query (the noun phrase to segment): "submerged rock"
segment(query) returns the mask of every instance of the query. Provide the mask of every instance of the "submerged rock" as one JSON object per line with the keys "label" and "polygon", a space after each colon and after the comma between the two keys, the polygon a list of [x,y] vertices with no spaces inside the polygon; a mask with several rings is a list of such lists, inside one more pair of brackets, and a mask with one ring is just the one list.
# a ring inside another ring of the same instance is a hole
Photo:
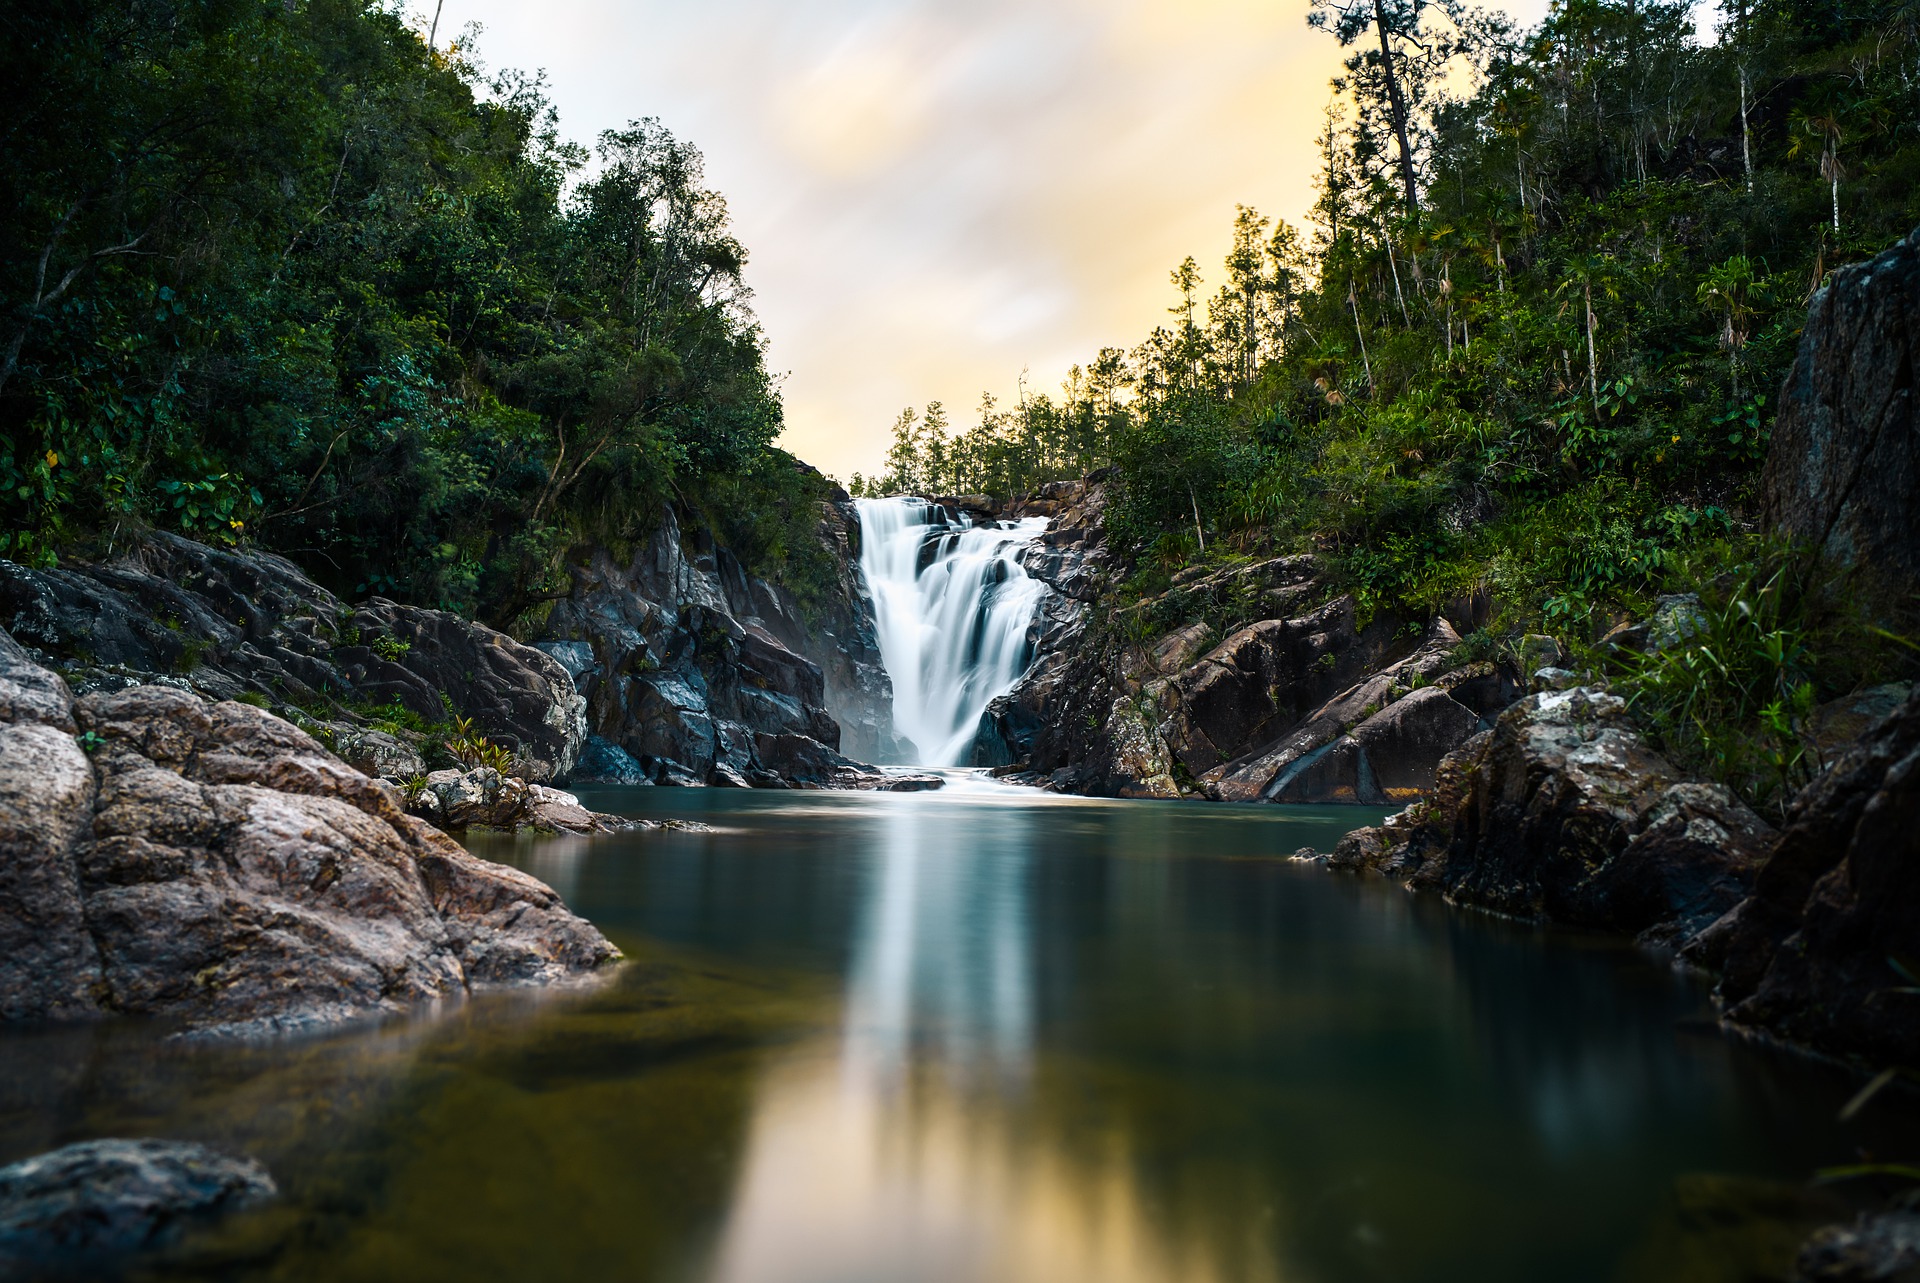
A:
{"label": "submerged rock", "polygon": [[274,1182],[262,1163],[226,1155],[197,1144],[153,1139],[109,1139],[78,1143],[0,1169],[0,1278],[36,1276],[44,1272],[70,1276],[130,1254],[167,1245],[185,1228],[266,1202],[278,1193]]}
{"label": "submerged rock", "polygon": [[44,720],[0,724],[0,1017],[12,1020],[73,1018],[111,1013],[166,1015],[205,1031],[250,1032],[327,1023],[497,983],[549,983],[592,970],[619,955],[597,930],[568,911],[552,890],[523,872],[477,859],[432,826],[403,812],[399,790],[354,770],[300,729],[254,706],[154,685],[90,694],[75,702],[10,651],[0,689],[42,693],[0,700]]}

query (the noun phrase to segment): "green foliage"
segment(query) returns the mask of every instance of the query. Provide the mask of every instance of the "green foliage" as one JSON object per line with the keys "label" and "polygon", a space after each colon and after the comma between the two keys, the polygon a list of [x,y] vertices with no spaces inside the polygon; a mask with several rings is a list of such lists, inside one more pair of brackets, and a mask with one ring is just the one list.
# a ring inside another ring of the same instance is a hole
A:
{"label": "green foliage", "polygon": [[476,729],[471,719],[455,714],[452,718],[443,747],[467,771],[488,766],[504,775],[517,773],[513,755],[503,746],[495,743]]}
{"label": "green foliage", "polygon": [[397,662],[412,650],[411,643],[391,634],[383,634],[372,641],[371,648],[379,657],[390,662]]}
{"label": "green foliage", "polygon": [[1664,748],[1682,764],[1725,781],[1778,818],[1791,794],[1825,765],[1809,733],[1817,704],[1899,675],[1904,668],[1902,646],[1879,625],[1885,609],[1858,576],[1842,573],[1808,551],[1747,539],[1710,543],[1679,567],[1674,586],[1691,588],[1699,601],[1678,606],[1682,623],[1645,653],[1630,649],[1596,657],[1596,663],[1613,669],[1636,714],[1659,735]]}
{"label": "green foliage", "polygon": [[[484,79],[464,41],[437,51],[376,0],[149,0],[122,6],[29,1],[11,11],[0,69],[19,90],[0,147],[13,198],[1,212],[0,555],[45,564],[64,546],[151,525],[225,543],[248,538],[289,552],[337,591],[382,594],[511,623],[557,586],[570,548],[633,537],[669,498],[699,504],[709,489],[772,471],[781,413],[741,276],[746,253],[727,231],[724,201],[704,186],[700,154],[650,120],[602,135],[590,178],[587,150],[563,140],[539,80],[512,73]],[[761,540],[776,572],[785,544]]]}

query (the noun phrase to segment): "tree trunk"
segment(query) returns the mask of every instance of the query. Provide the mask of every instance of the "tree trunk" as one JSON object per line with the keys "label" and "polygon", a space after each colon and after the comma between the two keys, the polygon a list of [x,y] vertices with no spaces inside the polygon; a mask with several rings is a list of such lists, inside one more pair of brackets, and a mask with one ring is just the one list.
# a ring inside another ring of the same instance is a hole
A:
{"label": "tree trunk", "polygon": [[1389,104],[1399,152],[1399,159],[1406,206],[1410,216],[1418,216],[1419,210],[1414,163],[1409,132],[1408,109],[1394,67],[1382,0],[1376,0],[1374,7],[1375,24],[1379,40],[1383,69],[1389,96]]}

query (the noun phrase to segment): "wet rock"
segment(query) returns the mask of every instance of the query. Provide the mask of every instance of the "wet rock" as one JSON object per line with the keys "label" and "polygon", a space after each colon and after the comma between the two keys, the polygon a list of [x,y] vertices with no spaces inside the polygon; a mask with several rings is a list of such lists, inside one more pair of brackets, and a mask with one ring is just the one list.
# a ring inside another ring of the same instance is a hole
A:
{"label": "wet rock", "polygon": [[811,738],[796,734],[762,734],[756,737],[756,758],[781,780],[795,787],[829,788],[886,791],[922,791],[941,788],[944,783],[940,776],[928,773],[885,771],[849,759]]}
{"label": "wet rock", "polygon": [[570,777],[574,784],[644,785],[652,783],[652,779],[637,758],[618,745],[598,736],[590,736],[582,751],[581,757]]}
{"label": "wet rock", "polygon": [[1920,1212],[1893,1210],[1863,1215],[1850,1224],[1829,1226],[1815,1232],[1804,1245],[1795,1264],[1795,1283],[1920,1283]]}
{"label": "wet rock", "polygon": [[[255,1032],[327,1023],[501,980],[549,982],[592,969],[618,955],[595,929],[569,913],[550,889],[518,872],[474,858],[437,830],[402,812],[400,791],[353,769],[296,727],[258,708],[157,685],[86,695],[73,708],[79,737],[40,723],[0,725],[0,841],[6,894],[0,898],[0,1015],[10,1020],[71,1018],[115,1012],[169,1016],[203,1031]],[[435,888],[458,883],[466,892],[450,896]]]}
{"label": "wet rock", "polygon": [[1761,483],[1763,515],[1777,529],[1820,548],[1840,563],[1869,566],[1900,593],[1920,588],[1920,407],[1916,406],[1913,372],[1920,367],[1920,232],[1870,260],[1839,268],[1811,300],[1797,355],[1783,387]]}
{"label": "wet rock", "polygon": [[72,1275],[110,1265],[115,1259],[168,1244],[185,1229],[267,1202],[278,1190],[264,1166],[254,1160],[229,1156],[196,1144],[155,1139],[109,1140],[81,1142],[0,1169],[0,1278],[51,1273]]}
{"label": "wet rock", "polygon": [[1778,841],[1754,879],[1751,896],[1701,937],[1691,956],[1721,972],[1719,995],[1730,1021],[1838,1055],[1860,1057],[1877,1064],[1920,1063],[1920,1018],[1916,1018],[1915,974],[1920,971],[1920,693],[1916,693],[1848,750],[1795,798]]}

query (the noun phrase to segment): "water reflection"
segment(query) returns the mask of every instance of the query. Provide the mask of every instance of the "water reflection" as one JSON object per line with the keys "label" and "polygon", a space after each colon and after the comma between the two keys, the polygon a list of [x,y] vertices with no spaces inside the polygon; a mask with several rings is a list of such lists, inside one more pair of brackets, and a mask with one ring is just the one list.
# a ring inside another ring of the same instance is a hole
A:
{"label": "water reflection", "polygon": [[237,1221],[154,1279],[458,1281],[605,1278],[701,1283],[1200,1283],[1277,1280],[1701,1282],[1771,1277],[1810,1210],[1792,1186],[1865,1144],[1882,1153],[1920,1153],[1914,1118],[1889,1097],[1845,1127],[1833,1119],[1853,1083],[1723,1041],[1697,1021],[1707,1011],[1699,984],[1620,945],[1518,926],[1284,860],[1299,845],[1327,846],[1363,812],[1052,800],[978,784],[941,796],[782,795],[653,789],[589,799],[600,808],[708,819],[720,832],[641,834],[586,843],[475,839],[485,854],[518,862],[557,883],[636,960],[592,993],[512,995],[311,1043],[232,1047],[168,1043],[136,1024],[0,1037],[0,1161],[88,1135],[155,1134],[209,1141],[264,1158],[287,1194],[270,1213]]}

